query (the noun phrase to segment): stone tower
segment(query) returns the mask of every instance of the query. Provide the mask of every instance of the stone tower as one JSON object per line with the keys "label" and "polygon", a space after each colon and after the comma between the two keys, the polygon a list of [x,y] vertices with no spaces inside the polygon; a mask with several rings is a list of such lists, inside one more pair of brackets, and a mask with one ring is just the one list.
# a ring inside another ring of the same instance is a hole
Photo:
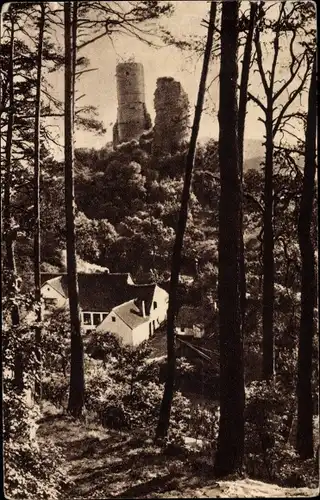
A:
{"label": "stone tower", "polygon": [[131,141],[133,139],[138,139],[144,131],[151,128],[151,121],[150,117],[146,111],[145,100],[144,70],[142,63],[128,62],[118,64],[116,70],[117,92],[118,106],[117,121],[114,127],[113,134],[114,147],[123,142]]}
{"label": "stone tower", "polygon": [[153,154],[158,155],[166,153],[173,154],[178,150],[180,145],[188,138],[189,132],[189,98],[179,82],[170,77],[162,77],[157,79],[157,85],[154,97],[154,105],[156,113],[153,144]]}

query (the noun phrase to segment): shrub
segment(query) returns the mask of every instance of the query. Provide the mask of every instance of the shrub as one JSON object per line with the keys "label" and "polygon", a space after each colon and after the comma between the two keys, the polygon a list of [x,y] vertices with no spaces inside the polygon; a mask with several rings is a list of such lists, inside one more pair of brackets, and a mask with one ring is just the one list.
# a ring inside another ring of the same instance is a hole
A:
{"label": "shrub", "polygon": [[18,395],[12,386],[12,382],[8,377],[4,382],[3,414],[4,424],[4,476],[5,488],[8,498],[19,499],[23,498],[27,500],[37,498],[41,500],[57,500],[61,495],[65,480],[61,470],[63,463],[60,450],[52,444],[45,450],[39,448],[36,437],[37,421],[40,415],[40,411],[38,406],[29,407],[27,390]]}
{"label": "shrub", "polygon": [[43,354],[42,358],[43,364],[43,372],[48,375],[52,373],[60,373],[66,378],[69,370],[70,348],[70,326],[68,314],[68,311],[64,310],[59,310],[49,316],[44,322],[42,336],[42,348]]}
{"label": "shrub", "polygon": [[269,385],[265,382],[253,382],[246,389],[246,432],[245,449],[246,469],[250,476],[288,486],[309,486],[315,479],[314,459],[308,462],[301,462],[289,440],[290,433],[294,415],[295,396],[293,392],[286,390],[284,386],[278,382],[273,385]]}
{"label": "shrub", "polygon": [[54,372],[42,378],[42,396],[44,400],[51,402],[54,406],[58,407],[66,407],[68,395],[69,387],[69,380],[62,375]]}
{"label": "shrub", "polygon": [[[4,446],[4,469],[5,489],[8,497],[14,499],[26,499],[55,500],[60,496],[64,484],[64,480],[61,470],[62,463],[60,451],[52,444],[48,450],[39,449],[36,434],[40,412],[39,407],[32,402],[32,395],[38,375],[39,366],[35,354],[36,349],[35,340],[35,326],[30,315],[21,320],[19,325],[14,327],[10,323],[10,317],[5,303],[3,315],[4,320],[2,341],[3,341],[3,416],[4,426],[3,430]],[[13,378],[14,372],[15,358],[18,352],[21,354],[21,365],[23,369],[23,390],[17,390]],[[19,298],[20,311],[32,312],[32,308],[28,298],[24,300]]]}
{"label": "shrub", "polygon": [[5,468],[4,472],[5,480],[5,488],[8,498],[19,499],[23,498],[27,500],[37,498],[41,500],[55,500],[60,498],[65,480],[60,468],[62,464],[61,453],[57,447],[50,445],[50,450],[39,450],[36,443],[7,440],[4,446],[4,450]]}
{"label": "shrub", "polygon": [[[94,413],[99,423],[107,427],[118,429],[146,429],[154,434],[157,423],[164,387],[159,381],[160,364],[148,361],[150,350],[147,343],[143,343],[134,348],[123,345],[113,334],[103,334],[95,333],[90,339],[86,347],[87,355],[85,359],[86,369],[86,409],[90,412]],[[177,390],[174,395],[172,406],[169,432],[167,443],[183,443],[183,436],[189,436],[208,439],[213,442],[216,438],[218,427],[218,414],[198,406],[193,408],[191,402]],[[193,366],[182,359],[178,364],[178,372],[189,373]]]}

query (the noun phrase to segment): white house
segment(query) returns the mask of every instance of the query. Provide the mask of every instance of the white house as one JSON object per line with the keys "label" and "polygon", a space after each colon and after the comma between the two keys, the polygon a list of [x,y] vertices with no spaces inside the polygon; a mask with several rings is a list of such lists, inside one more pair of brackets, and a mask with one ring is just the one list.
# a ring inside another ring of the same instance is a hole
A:
{"label": "white house", "polygon": [[41,294],[44,301],[44,313],[53,308],[62,308],[66,306],[67,298],[67,291],[65,288],[61,274],[57,276],[53,275],[41,274],[42,281]]}
{"label": "white house", "polygon": [[179,311],[176,320],[175,325],[175,329],[177,334],[183,336],[190,336],[195,338],[199,338],[203,337],[205,329],[204,326],[204,322],[199,308],[188,306],[182,306]]}
{"label": "white house", "polygon": [[111,312],[97,328],[96,332],[109,332],[119,336],[125,344],[133,346],[137,345],[153,336],[156,331],[166,318],[168,305],[168,293],[157,285],[136,285],[132,286],[132,291],[136,298],[130,300],[113,308]]}
{"label": "white house", "polygon": [[[166,318],[168,303],[168,293],[157,285],[139,285],[134,283],[129,273],[78,273],[80,311],[82,328],[87,332],[96,331],[110,332],[120,336],[124,343],[131,345],[135,345],[150,337]],[[50,313],[54,309],[68,307],[68,287],[66,274],[54,275],[43,274],[41,291],[44,302],[44,313]]]}

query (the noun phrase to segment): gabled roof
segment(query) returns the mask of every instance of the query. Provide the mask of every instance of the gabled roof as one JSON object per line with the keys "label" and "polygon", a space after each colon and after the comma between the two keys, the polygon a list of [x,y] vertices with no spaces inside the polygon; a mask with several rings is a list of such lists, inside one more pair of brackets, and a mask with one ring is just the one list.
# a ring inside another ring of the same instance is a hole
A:
{"label": "gabled roof", "polygon": [[61,276],[61,274],[50,274],[44,273],[46,274],[41,274],[41,281],[42,287],[44,284],[48,284],[64,297],[67,298],[68,296],[67,282],[66,275]]}
{"label": "gabled roof", "polygon": [[[80,306],[83,311],[94,312],[105,312],[110,311],[115,307],[135,299],[135,308],[141,311],[142,300],[145,302],[145,309],[146,315],[150,315],[154,295],[157,284],[134,284],[130,273],[106,273],[78,273],[79,295]],[[68,291],[67,274],[42,273],[41,277],[42,287],[46,282],[67,299]]]}
{"label": "gabled roof", "polygon": [[41,285],[45,284],[48,281],[54,278],[61,277],[61,276],[66,273],[41,273]]}
{"label": "gabled roof", "polygon": [[[78,273],[79,295],[80,306],[83,311],[98,312],[110,311],[114,307],[127,301],[136,294],[129,291],[132,286],[127,282],[132,280],[130,273]],[[44,273],[42,276],[42,285],[47,283],[67,298],[68,294],[67,274],[51,275]]]}
{"label": "gabled roof", "polygon": [[128,300],[128,282],[130,275],[129,273],[117,273],[113,274],[109,273],[97,273],[92,274],[78,274],[79,290],[79,296],[80,306],[83,311],[109,311],[115,306]]}
{"label": "gabled roof", "polygon": [[133,299],[114,308],[113,310],[120,319],[132,330],[144,323],[149,322],[149,316],[143,317],[141,311],[135,300]]}

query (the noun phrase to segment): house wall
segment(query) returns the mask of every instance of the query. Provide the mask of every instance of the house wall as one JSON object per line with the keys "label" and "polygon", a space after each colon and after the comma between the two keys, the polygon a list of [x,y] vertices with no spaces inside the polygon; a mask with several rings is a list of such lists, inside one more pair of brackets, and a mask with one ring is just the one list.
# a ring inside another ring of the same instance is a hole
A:
{"label": "house wall", "polygon": [[[105,319],[96,329],[97,332],[106,333],[112,333],[122,340],[124,344],[129,345],[133,345],[132,331],[119,317],[114,311],[111,311]],[[113,315],[116,319],[116,321],[112,321]]]}
{"label": "house wall", "polygon": [[[80,315],[81,320],[81,324],[82,328],[85,332],[93,330],[96,330],[97,326],[100,326],[93,323],[93,315],[95,314],[99,314],[100,316],[100,323],[98,324],[101,324],[103,320],[103,315],[108,315],[109,313],[104,311],[102,312],[93,311],[95,312],[86,311],[82,311],[82,309]],[[84,315],[86,314],[90,314],[91,318],[90,324],[85,324],[84,319]]]}
{"label": "house wall", "polygon": [[[48,283],[45,283],[41,288],[41,296],[42,296],[44,300],[49,299],[55,300],[56,302],[51,306],[54,308],[61,308],[65,306],[68,300],[64,297],[58,292]],[[49,308],[44,305],[44,309],[46,312]]]}
{"label": "house wall", "polygon": [[175,329],[177,334],[180,335],[184,335],[188,336],[192,335],[193,337],[194,331],[193,333],[193,328],[190,328],[184,327],[183,332],[180,326],[179,328],[178,325]]}
{"label": "house wall", "polygon": [[[165,320],[167,316],[168,302],[169,296],[167,292],[160,287],[156,286],[150,312],[150,319],[156,321],[156,328]],[[157,308],[154,310],[154,302],[158,303],[157,304]]]}
{"label": "house wall", "polygon": [[132,331],[132,345],[135,346],[139,345],[142,342],[149,339],[149,324],[153,322],[147,321],[146,322],[140,325]]}
{"label": "house wall", "polygon": [[182,326],[176,326],[176,328],[175,329],[177,334],[180,335],[192,336],[196,338],[202,338],[204,334],[204,329],[205,328],[196,326],[190,327],[184,327],[184,329],[182,332],[181,327]]}

